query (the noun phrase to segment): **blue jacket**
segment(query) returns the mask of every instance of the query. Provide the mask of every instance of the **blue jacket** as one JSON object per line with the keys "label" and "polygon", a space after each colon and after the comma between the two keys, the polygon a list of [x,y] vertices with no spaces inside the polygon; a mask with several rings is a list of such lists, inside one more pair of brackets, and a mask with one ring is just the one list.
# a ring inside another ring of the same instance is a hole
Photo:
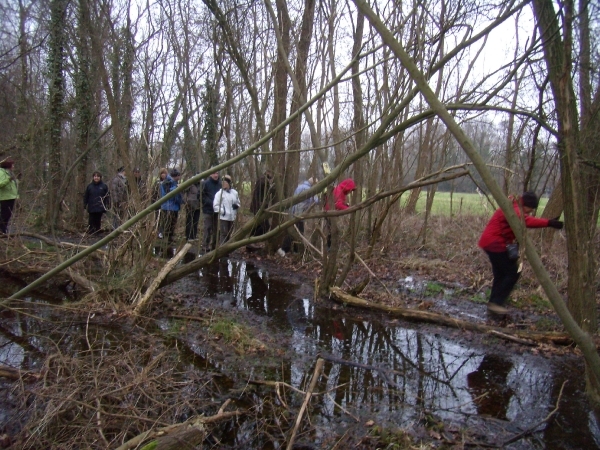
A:
{"label": "blue jacket", "polygon": [[[167,211],[173,211],[178,212],[182,203],[182,197],[181,192],[174,197],[161,204],[161,209]],[[169,174],[165,179],[160,185],[160,192],[161,198],[171,192],[177,188],[178,184]]]}
{"label": "blue jacket", "polygon": [[[290,210],[291,214],[296,215],[301,215],[307,210],[308,210],[311,205],[318,202],[318,196],[314,196],[308,198],[301,202],[297,204],[292,206]],[[294,196],[298,195],[303,192],[311,188],[313,186],[306,180],[298,185],[294,193]]]}

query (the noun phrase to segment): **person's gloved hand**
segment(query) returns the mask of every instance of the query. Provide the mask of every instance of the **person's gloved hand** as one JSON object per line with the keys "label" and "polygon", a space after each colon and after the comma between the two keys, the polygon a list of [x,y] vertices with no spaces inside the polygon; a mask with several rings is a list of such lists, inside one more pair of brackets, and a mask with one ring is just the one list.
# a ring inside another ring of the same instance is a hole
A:
{"label": "person's gloved hand", "polygon": [[233,204],[233,210],[237,210],[239,207],[239,205],[235,204]]}
{"label": "person's gloved hand", "polygon": [[550,219],[548,222],[548,226],[557,229],[562,229],[564,225],[564,223],[563,222],[558,220],[559,219]]}

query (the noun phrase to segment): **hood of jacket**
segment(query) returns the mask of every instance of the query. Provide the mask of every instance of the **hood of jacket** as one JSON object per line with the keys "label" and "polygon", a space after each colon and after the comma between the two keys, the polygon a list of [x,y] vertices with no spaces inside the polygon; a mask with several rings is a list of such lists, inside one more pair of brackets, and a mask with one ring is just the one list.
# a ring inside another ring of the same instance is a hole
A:
{"label": "hood of jacket", "polygon": [[351,179],[350,178],[343,180],[339,185],[340,190],[346,195],[356,188],[355,182]]}

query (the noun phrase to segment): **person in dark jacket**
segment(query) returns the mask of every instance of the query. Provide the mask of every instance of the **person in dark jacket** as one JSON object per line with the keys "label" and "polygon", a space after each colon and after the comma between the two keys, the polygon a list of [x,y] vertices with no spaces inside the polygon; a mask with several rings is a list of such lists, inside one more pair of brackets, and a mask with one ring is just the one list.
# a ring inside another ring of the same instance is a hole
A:
{"label": "person in dark jacket", "polygon": [[[253,193],[250,207],[250,211],[254,214],[256,214],[264,203],[266,208],[269,206],[273,198],[273,174],[271,170],[266,170],[264,175],[257,180]],[[252,230],[252,236],[259,236],[269,232],[271,227],[269,219],[265,219]]]}
{"label": "person in dark jacket", "polygon": [[92,176],[92,182],[88,185],[84,194],[84,209],[86,209],[89,215],[88,228],[87,232],[91,234],[98,233],[101,229],[101,222],[102,216],[110,206],[110,198],[108,186],[102,181],[102,174],[96,170]]}
{"label": "person in dark jacket", "polygon": [[[493,278],[492,287],[488,305],[488,311],[497,314],[503,315],[508,313],[508,309],[504,306],[520,275],[518,259],[511,259],[507,250],[507,245],[515,242],[515,236],[502,210],[498,208],[495,212],[483,231],[478,244],[487,254],[492,266]],[[529,214],[538,207],[539,200],[534,192],[525,192],[521,197],[513,200],[513,207],[516,213],[520,217],[522,211],[526,228],[538,228],[551,227],[557,229],[563,229],[563,222],[556,219],[535,218]]]}
{"label": "person in dark jacket", "polygon": [[213,203],[216,193],[221,190],[222,186],[218,171],[214,171],[207,179],[203,181],[201,189],[201,195],[203,219],[203,251],[206,253],[215,249],[216,244],[218,220],[219,216],[218,212],[214,212]]}
{"label": "person in dark jacket", "polygon": [[188,241],[197,239],[198,224],[200,215],[200,202],[201,188],[200,181],[190,186],[185,192],[183,196],[183,200],[185,205],[186,217],[186,230],[185,228],[186,238]]}
{"label": "person in dark jacket", "polygon": [[[178,216],[182,202],[182,198],[181,194],[177,194],[177,195],[162,203],[161,206],[160,222],[161,222],[159,238],[164,237],[168,243],[172,243],[175,232]],[[160,185],[160,191],[161,197],[163,197],[177,188],[181,173],[176,169],[172,169],[170,173]]]}

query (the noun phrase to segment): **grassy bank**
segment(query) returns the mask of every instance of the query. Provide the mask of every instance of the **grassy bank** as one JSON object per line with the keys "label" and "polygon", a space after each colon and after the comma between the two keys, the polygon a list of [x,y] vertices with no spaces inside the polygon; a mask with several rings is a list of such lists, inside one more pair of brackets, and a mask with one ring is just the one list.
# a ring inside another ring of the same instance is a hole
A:
{"label": "grassy bank", "polygon": [[[484,195],[480,195],[476,193],[464,193],[456,192],[452,194],[448,192],[437,192],[435,195],[432,210],[432,215],[450,216],[463,215],[490,216],[497,207],[495,201],[493,206]],[[424,212],[426,203],[427,193],[422,192],[417,203],[417,212]],[[538,217],[543,210],[548,200],[547,198],[541,198],[537,213]],[[402,196],[402,201],[406,202],[410,196],[406,194]],[[490,195],[489,199],[493,201],[493,199]]]}

